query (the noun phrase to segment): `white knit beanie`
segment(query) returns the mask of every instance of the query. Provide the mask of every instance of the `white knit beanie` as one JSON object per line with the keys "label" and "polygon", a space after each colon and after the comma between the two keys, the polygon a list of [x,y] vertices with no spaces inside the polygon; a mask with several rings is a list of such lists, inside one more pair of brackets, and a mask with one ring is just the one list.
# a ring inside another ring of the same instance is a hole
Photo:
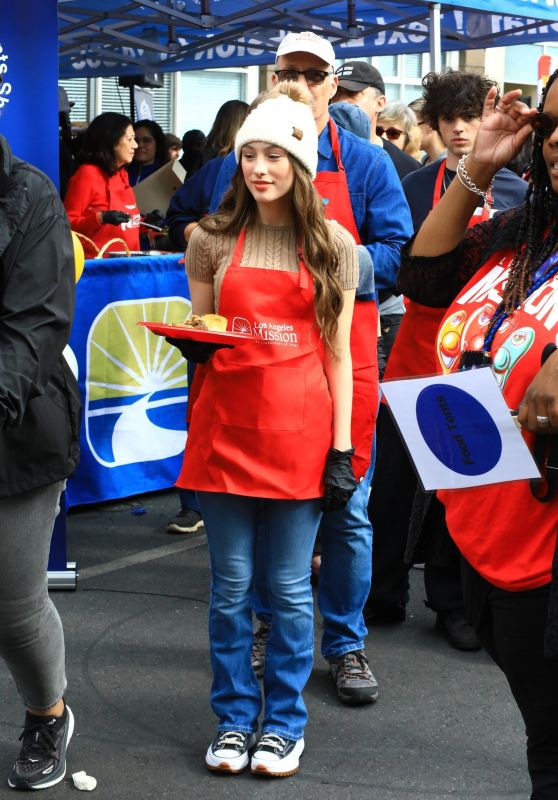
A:
{"label": "white knit beanie", "polygon": [[283,148],[300,162],[310,174],[312,181],[316,175],[318,156],[318,137],[315,122],[309,105],[305,102],[291,99],[287,93],[275,94],[273,89],[270,98],[266,99],[250,112],[237,134],[235,142],[235,156],[239,163],[242,146],[252,142],[265,142]]}

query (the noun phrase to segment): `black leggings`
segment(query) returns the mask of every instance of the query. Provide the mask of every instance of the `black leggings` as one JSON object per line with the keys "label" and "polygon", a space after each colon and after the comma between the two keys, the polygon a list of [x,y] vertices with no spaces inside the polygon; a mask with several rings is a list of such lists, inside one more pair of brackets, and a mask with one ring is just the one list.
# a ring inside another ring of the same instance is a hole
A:
{"label": "black leggings", "polygon": [[463,562],[463,588],[466,610],[479,638],[489,654],[505,674],[526,726],[528,768],[532,783],[531,800],[558,800],[558,659],[545,659],[543,653],[544,634],[550,585],[527,591],[515,592],[505,591],[487,583],[469,564]]}

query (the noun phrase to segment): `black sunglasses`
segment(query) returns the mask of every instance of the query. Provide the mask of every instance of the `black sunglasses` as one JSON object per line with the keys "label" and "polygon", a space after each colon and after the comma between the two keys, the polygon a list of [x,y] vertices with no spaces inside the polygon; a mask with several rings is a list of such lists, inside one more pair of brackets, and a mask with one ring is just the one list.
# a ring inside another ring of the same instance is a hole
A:
{"label": "black sunglasses", "polygon": [[383,126],[379,125],[376,128],[376,135],[380,137],[385,133],[388,139],[392,141],[398,140],[403,133],[405,132],[393,127],[384,128]]}
{"label": "black sunglasses", "polygon": [[316,69],[299,70],[293,69],[274,70],[279,81],[298,81],[299,75],[303,75],[307,84],[310,85],[322,85],[327,76],[334,74],[330,71],[324,71]]}
{"label": "black sunglasses", "polygon": [[558,124],[558,118],[554,117],[546,112],[539,112],[531,117],[529,121],[535,135],[540,138],[545,139],[550,137],[554,132]]}

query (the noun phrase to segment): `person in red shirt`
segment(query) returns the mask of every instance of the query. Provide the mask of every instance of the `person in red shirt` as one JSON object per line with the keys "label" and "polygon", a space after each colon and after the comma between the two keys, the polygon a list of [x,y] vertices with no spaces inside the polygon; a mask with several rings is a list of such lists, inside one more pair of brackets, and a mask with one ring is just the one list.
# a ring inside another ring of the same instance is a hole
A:
{"label": "person in red shirt", "polygon": [[[516,412],[524,439],[538,459],[544,481],[521,480],[439,492],[450,534],[462,555],[464,597],[468,618],[487,651],[505,674],[525,723],[527,738],[527,761],[532,784],[531,800],[552,800],[558,796],[558,503],[555,472],[558,467],[558,356],[556,352],[558,285],[558,70],[549,80],[537,112],[519,101],[521,90],[507,91],[497,103],[497,87],[490,88],[484,103],[482,119],[471,153],[461,155],[455,179],[402,254],[399,288],[416,303],[445,310],[432,348],[438,371],[446,373],[478,366],[490,366],[508,407]],[[497,171],[514,157],[534,130],[532,180],[523,204],[467,230],[468,223],[479,199],[489,195]]]}
{"label": "person in red shirt", "polygon": [[[130,250],[137,251],[140,247],[139,234],[140,214],[133,191],[130,186],[126,166],[132,162],[137,145],[131,119],[121,114],[107,111],[94,119],[83,136],[83,143],[78,160],[80,165],[70,180],[64,203],[73,230],[87,238],[82,240],[86,257],[94,257],[103,246],[113,239],[124,240]],[[122,243],[114,242],[108,249],[117,251],[122,249]],[[94,243],[94,247],[87,243],[88,238]]]}

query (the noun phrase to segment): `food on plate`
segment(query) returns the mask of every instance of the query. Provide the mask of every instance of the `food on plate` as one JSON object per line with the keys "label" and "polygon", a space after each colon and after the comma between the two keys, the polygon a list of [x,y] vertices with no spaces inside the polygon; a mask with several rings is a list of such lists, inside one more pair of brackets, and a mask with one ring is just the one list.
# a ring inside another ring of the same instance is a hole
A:
{"label": "food on plate", "polygon": [[197,314],[193,314],[182,322],[170,322],[169,325],[174,328],[194,328],[199,331],[226,331],[228,319],[218,314],[202,314],[201,316]]}
{"label": "food on plate", "polygon": [[216,314],[204,314],[201,318],[206,325],[207,325],[209,330],[218,331],[226,331],[228,321],[226,317]]}
{"label": "food on plate", "polygon": [[226,331],[228,321],[226,317],[214,314],[197,315],[193,314],[183,323],[172,323],[174,327],[182,327],[193,328],[199,330]]}
{"label": "food on plate", "polygon": [[183,323],[180,323],[176,326],[181,327],[186,327],[199,329],[204,330],[209,330],[209,327],[202,317],[194,314]]}

